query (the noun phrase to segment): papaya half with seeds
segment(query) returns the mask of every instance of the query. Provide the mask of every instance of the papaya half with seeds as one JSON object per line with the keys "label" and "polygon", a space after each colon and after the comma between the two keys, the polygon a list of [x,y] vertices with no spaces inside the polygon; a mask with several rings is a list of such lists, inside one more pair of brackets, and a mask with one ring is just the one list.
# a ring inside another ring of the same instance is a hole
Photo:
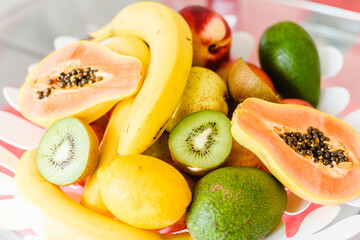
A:
{"label": "papaya half with seeds", "polygon": [[351,126],[341,120],[312,108],[298,105],[277,104],[254,98],[249,98],[237,107],[232,119],[232,130],[233,138],[239,143],[249,149],[257,155],[275,177],[294,193],[304,199],[316,203],[326,205],[339,204],[350,200],[360,195],[360,137]]}
{"label": "papaya half with seeds", "polygon": [[41,61],[27,76],[24,83],[21,87],[19,93],[19,106],[24,117],[37,124],[44,127],[48,127],[58,120],[67,116],[72,116],[81,119],[86,123],[90,123],[102,116],[118,102],[123,99],[136,94],[140,87],[143,79],[143,67],[141,62],[137,58],[121,55],[114,52],[99,44],[88,41],[78,41],[53,52]]}

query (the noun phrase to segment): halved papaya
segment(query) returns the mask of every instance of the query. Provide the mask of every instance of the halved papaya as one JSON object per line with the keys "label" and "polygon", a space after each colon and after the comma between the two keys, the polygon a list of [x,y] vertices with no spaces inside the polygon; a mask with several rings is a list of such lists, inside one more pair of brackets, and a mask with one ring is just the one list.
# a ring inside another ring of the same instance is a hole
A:
{"label": "halved papaya", "polygon": [[67,116],[72,116],[82,119],[85,123],[90,123],[102,116],[115,105],[118,101],[136,94],[140,87],[143,77],[143,69],[142,64],[137,58],[121,55],[114,52],[99,44],[88,41],[78,41],[53,52],[41,61],[27,76],[24,83],[21,87],[19,93],[19,105],[22,113],[26,118],[39,125],[45,127],[49,127],[57,120]]}
{"label": "halved papaya", "polygon": [[297,105],[277,104],[254,98],[249,98],[239,105],[234,113],[232,121],[232,133],[235,140],[256,154],[276,178],[295,194],[302,198],[315,203],[327,205],[338,204],[351,200],[360,194],[360,136],[348,124],[337,118],[309,107]]}

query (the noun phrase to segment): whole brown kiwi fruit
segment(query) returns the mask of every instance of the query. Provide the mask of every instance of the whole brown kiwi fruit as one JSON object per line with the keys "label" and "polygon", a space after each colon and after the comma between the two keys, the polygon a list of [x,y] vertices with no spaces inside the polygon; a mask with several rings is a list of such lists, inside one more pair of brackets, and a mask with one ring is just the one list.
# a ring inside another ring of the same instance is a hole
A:
{"label": "whole brown kiwi fruit", "polygon": [[276,103],[280,103],[280,99],[267,84],[262,81],[241,58],[240,58],[235,61],[231,67],[227,77],[227,82],[229,91],[231,96],[237,104],[243,102],[246,98],[253,97],[259,98],[268,101]]}

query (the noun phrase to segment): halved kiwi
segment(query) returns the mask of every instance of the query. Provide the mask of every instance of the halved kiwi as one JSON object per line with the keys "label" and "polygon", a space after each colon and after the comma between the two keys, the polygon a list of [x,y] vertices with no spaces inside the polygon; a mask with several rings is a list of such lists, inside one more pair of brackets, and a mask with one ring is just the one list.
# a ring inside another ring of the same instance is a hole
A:
{"label": "halved kiwi", "polygon": [[230,152],[232,143],[231,126],[230,120],[223,114],[215,111],[206,110],[193,113],[182,119],[173,129],[170,134],[169,141],[169,147],[171,152],[172,158],[177,166],[186,172],[195,175],[203,175],[212,170],[220,166],[226,159]]}
{"label": "halved kiwi", "polygon": [[94,171],[99,159],[99,151],[98,153],[99,144],[97,136],[91,127],[80,120],[72,117],[67,117],[54,123],[45,133],[42,138],[37,152],[36,161],[37,167],[42,177],[54,184],[63,186],[79,182],[82,180]]}

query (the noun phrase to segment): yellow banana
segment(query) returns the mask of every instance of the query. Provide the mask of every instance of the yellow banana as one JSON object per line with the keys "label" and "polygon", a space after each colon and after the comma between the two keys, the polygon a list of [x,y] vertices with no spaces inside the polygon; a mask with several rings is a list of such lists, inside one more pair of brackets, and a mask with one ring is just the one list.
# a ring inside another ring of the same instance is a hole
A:
{"label": "yellow banana", "polygon": [[114,108],[110,118],[102,141],[100,147],[100,159],[97,167],[94,173],[88,178],[81,200],[81,204],[87,208],[101,214],[111,217],[112,215],[107,208],[104,203],[101,197],[99,184],[98,179],[96,172],[100,167],[109,165],[116,156],[117,154],[117,145],[119,141],[120,133],[124,127],[126,121],[135,97],[130,98],[125,100],[118,103]]}
{"label": "yellow banana", "polygon": [[89,35],[92,40],[98,42],[113,36],[129,35],[136,36],[142,39],[149,45],[151,58],[147,76],[142,87],[136,97],[131,109],[126,127],[126,131],[121,132],[118,148],[118,153],[122,155],[136,153],[140,153],[147,149],[162,133],[167,122],[175,110],[181,97],[186,85],[192,62],[192,37],[190,29],[186,22],[178,13],[164,5],[159,3],[150,2],[139,2],[132,4],[120,11],[116,17],[107,25],[103,28]]}
{"label": "yellow banana", "polygon": [[135,228],[92,211],[84,207],[72,200],[62,192],[60,188],[48,182],[40,176],[36,166],[36,156],[37,148],[24,153],[19,163],[15,176],[15,198],[27,211],[23,213],[27,215],[31,214],[32,226],[36,231],[50,240],[117,240],[121,239],[126,240],[159,240],[163,239],[182,240],[188,240],[192,239],[189,234],[171,235],[161,235],[151,231]]}
{"label": "yellow banana", "polygon": [[144,41],[137,37],[133,36],[122,36],[120,37],[113,37],[110,41],[110,42],[104,44],[104,46],[119,54],[135,57],[139,59],[142,63],[144,70],[144,76],[146,74],[150,59],[150,52],[148,47]]}

